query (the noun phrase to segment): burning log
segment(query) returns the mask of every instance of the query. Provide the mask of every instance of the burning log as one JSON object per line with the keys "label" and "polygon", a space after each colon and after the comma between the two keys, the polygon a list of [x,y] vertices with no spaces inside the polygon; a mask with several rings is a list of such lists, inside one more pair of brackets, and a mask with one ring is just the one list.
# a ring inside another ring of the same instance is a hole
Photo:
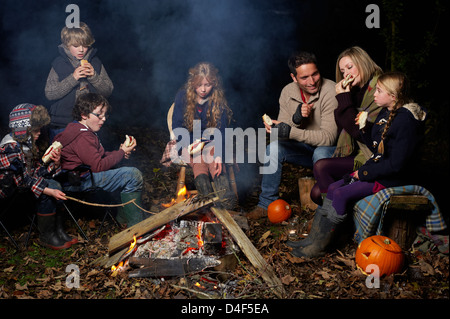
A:
{"label": "burning log", "polygon": [[174,205],[157,214],[153,215],[139,223],[111,237],[108,248],[110,256],[129,245],[133,240],[134,236],[140,237],[155,229],[160,227],[180,217],[206,206],[210,205],[215,201],[220,199],[216,197],[212,199],[204,201],[195,201],[195,197],[193,198]]}
{"label": "burning log", "polygon": [[179,276],[200,272],[209,267],[214,267],[220,265],[221,262],[211,257],[195,258],[185,259],[181,258],[173,259],[154,259],[135,257],[131,257],[129,260],[129,265],[133,267],[140,266],[144,266],[144,267],[129,272],[129,277],[156,277]]}
{"label": "burning log", "polygon": [[274,293],[280,298],[282,298],[285,292],[282,282],[276,275],[272,267],[264,259],[256,248],[231,216],[227,210],[213,206],[211,209],[215,215],[225,227],[226,227],[236,243],[240,248],[255,268],[260,272],[263,279],[268,283],[270,287],[274,289]]}

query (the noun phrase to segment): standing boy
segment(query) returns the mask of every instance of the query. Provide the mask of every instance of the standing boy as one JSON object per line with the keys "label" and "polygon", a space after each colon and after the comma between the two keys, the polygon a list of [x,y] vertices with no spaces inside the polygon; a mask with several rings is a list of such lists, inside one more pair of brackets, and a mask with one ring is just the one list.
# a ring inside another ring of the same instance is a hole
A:
{"label": "standing boy", "polygon": [[54,102],[50,107],[50,114],[51,118],[50,129],[50,141],[58,133],[62,131],[72,120],[72,110],[77,98],[83,94],[90,92],[98,93],[107,98],[110,96],[113,90],[113,85],[101,61],[96,55],[97,50],[91,47],[95,41],[90,29],[85,23],[81,22],[79,28],[72,28],[64,27],[61,32],[61,38],[62,44],[58,46],[59,56],[54,60],[46,82],[45,93],[47,99]]}

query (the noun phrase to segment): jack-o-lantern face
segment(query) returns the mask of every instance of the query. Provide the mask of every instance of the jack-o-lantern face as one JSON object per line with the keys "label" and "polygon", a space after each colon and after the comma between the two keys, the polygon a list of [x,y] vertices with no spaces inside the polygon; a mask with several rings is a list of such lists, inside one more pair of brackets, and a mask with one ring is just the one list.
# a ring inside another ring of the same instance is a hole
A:
{"label": "jack-o-lantern face", "polygon": [[285,201],[281,199],[280,199],[273,201],[268,207],[268,216],[269,220],[273,223],[279,223],[284,221],[290,218],[292,211],[291,206]]}
{"label": "jack-o-lantern face", "polygon": [[364,273],[368,265],[374,264],[378,266],[379,270],[379,277],[388,276],[391,274],[399,272],[403,266],[404,258],[401,247],[395,242],[387,237],[378,235],[376,236],[372,236],[362,241],[359,245],[356,252],[355,259],[357,265]]}

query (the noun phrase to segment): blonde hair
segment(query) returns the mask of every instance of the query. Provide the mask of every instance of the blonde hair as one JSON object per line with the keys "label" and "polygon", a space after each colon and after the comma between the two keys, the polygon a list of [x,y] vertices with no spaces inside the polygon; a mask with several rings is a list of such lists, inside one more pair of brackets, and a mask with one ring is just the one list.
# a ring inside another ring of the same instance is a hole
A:
{"label": "blonde hair", "polygon": [[88,47],[92,46],[95,40],[89,27],[84,22],[80,22],[80,28],[69,28],[66,26],[62,29],[61,34],[61,40],[63,44],[67,47],[71,45],[76,47],[81,46]]}
{"label": "blonde hair", "polygon": [[343,51],[339,56],[336,63],[336,82],[340,82],[343,78],[343,75],[340,69],[339,64],[340,60],[344,57],[349,57],[357,68],[359,72],[361,80],[360,85],[362,86],[366,84],[371,78],[377,75],[382,74],[382,70],[371,58],[366,51],[356,45]]}
{"label": "blonde hair", "polygon": [[184,118],[184,125],[189,131],[193,131],[193,123],[195,111],[195,107],[197,103],[197,98],[196,89],[205,78],[212,86],[212,89],[209,96],[207,112],[207,128],[216,127],[220,124],[220,119],[225,111],[229,122],[231,121],[232,113],[231,109],[228,106],[224,93],[218,71],[213,65],[207,62],[201,62],[189,70],[189,74],[188,79],[185,85],[186,95],[186,108]]}
{"label": "blonde hair", "polygon": [[381,136],[381,140],[378,147],[378,153],[384,154],[384,142],[385,138],[393,120],[397,114],[398,109],[402,107],[402,106],[411,102],[411,98],[409,96],[409,81],[406,75],[400,72],[387,72],[382,75],[378,78],[377,83],[381,86],[390,94],[394,96],[395,102],[394,106],[390,114],[383,131]]}

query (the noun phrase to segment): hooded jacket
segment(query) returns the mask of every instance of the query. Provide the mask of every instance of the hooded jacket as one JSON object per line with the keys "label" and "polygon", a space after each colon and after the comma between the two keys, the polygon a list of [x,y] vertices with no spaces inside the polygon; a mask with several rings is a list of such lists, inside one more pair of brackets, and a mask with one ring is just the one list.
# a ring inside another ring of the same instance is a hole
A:
{"label": "hooded jacket", "polygon": [[61,153],[61,165],[63,170],[72,170],[81,165],[89,165],[93,173],[98,172],[106,171],[112,168],[122,160],[125,154],[122,149],[110,152],[106,152],[101,144],[97,134],[79,122],[73,122],[68,124],[65,130],[57,135],[54,140],[59,141],[63,146]]}
{"label": "hooded jacket", "polygon": [[48,76],[45,89],[46,98],[51,101],[55,101],[50,107],[51,125],[56,127],[63,128],[73,120],[72,111],[74,105],[77,97],[82,94],[90,92],[98,93],[106,97],[110,96],[113,90],[113,85],[107,73],[100,60],[96,55],[97,50],[94,48],[89,49],[84,58],[93,66],[95,73],[92,77],[75,80],[72,74],[76,68],[80,66],[80,61],[71,55],[69,50],[63,45],[59,45],[58,50],[60,55],[52,62],[52,67]]}
{"label": "hooded jacket", "polygon": [[426,116],[426,112],[417,103],[409,103],[398,109],[397,113],[388,130],[384,142],[384,153],[378,153],[378,146],[381,140],[381,136],[391,111],[384,107],[380,112],[372,128],[370,133],[361,134],[367,146],[372,150],[373,154],[371,158],[357,171],[360,181],[377,182],[386,187],[391,187],[410,184],[415,176],[414,172],[414,168],[419,159],[418,153],[418,149],[424,137],[424,124]]}

